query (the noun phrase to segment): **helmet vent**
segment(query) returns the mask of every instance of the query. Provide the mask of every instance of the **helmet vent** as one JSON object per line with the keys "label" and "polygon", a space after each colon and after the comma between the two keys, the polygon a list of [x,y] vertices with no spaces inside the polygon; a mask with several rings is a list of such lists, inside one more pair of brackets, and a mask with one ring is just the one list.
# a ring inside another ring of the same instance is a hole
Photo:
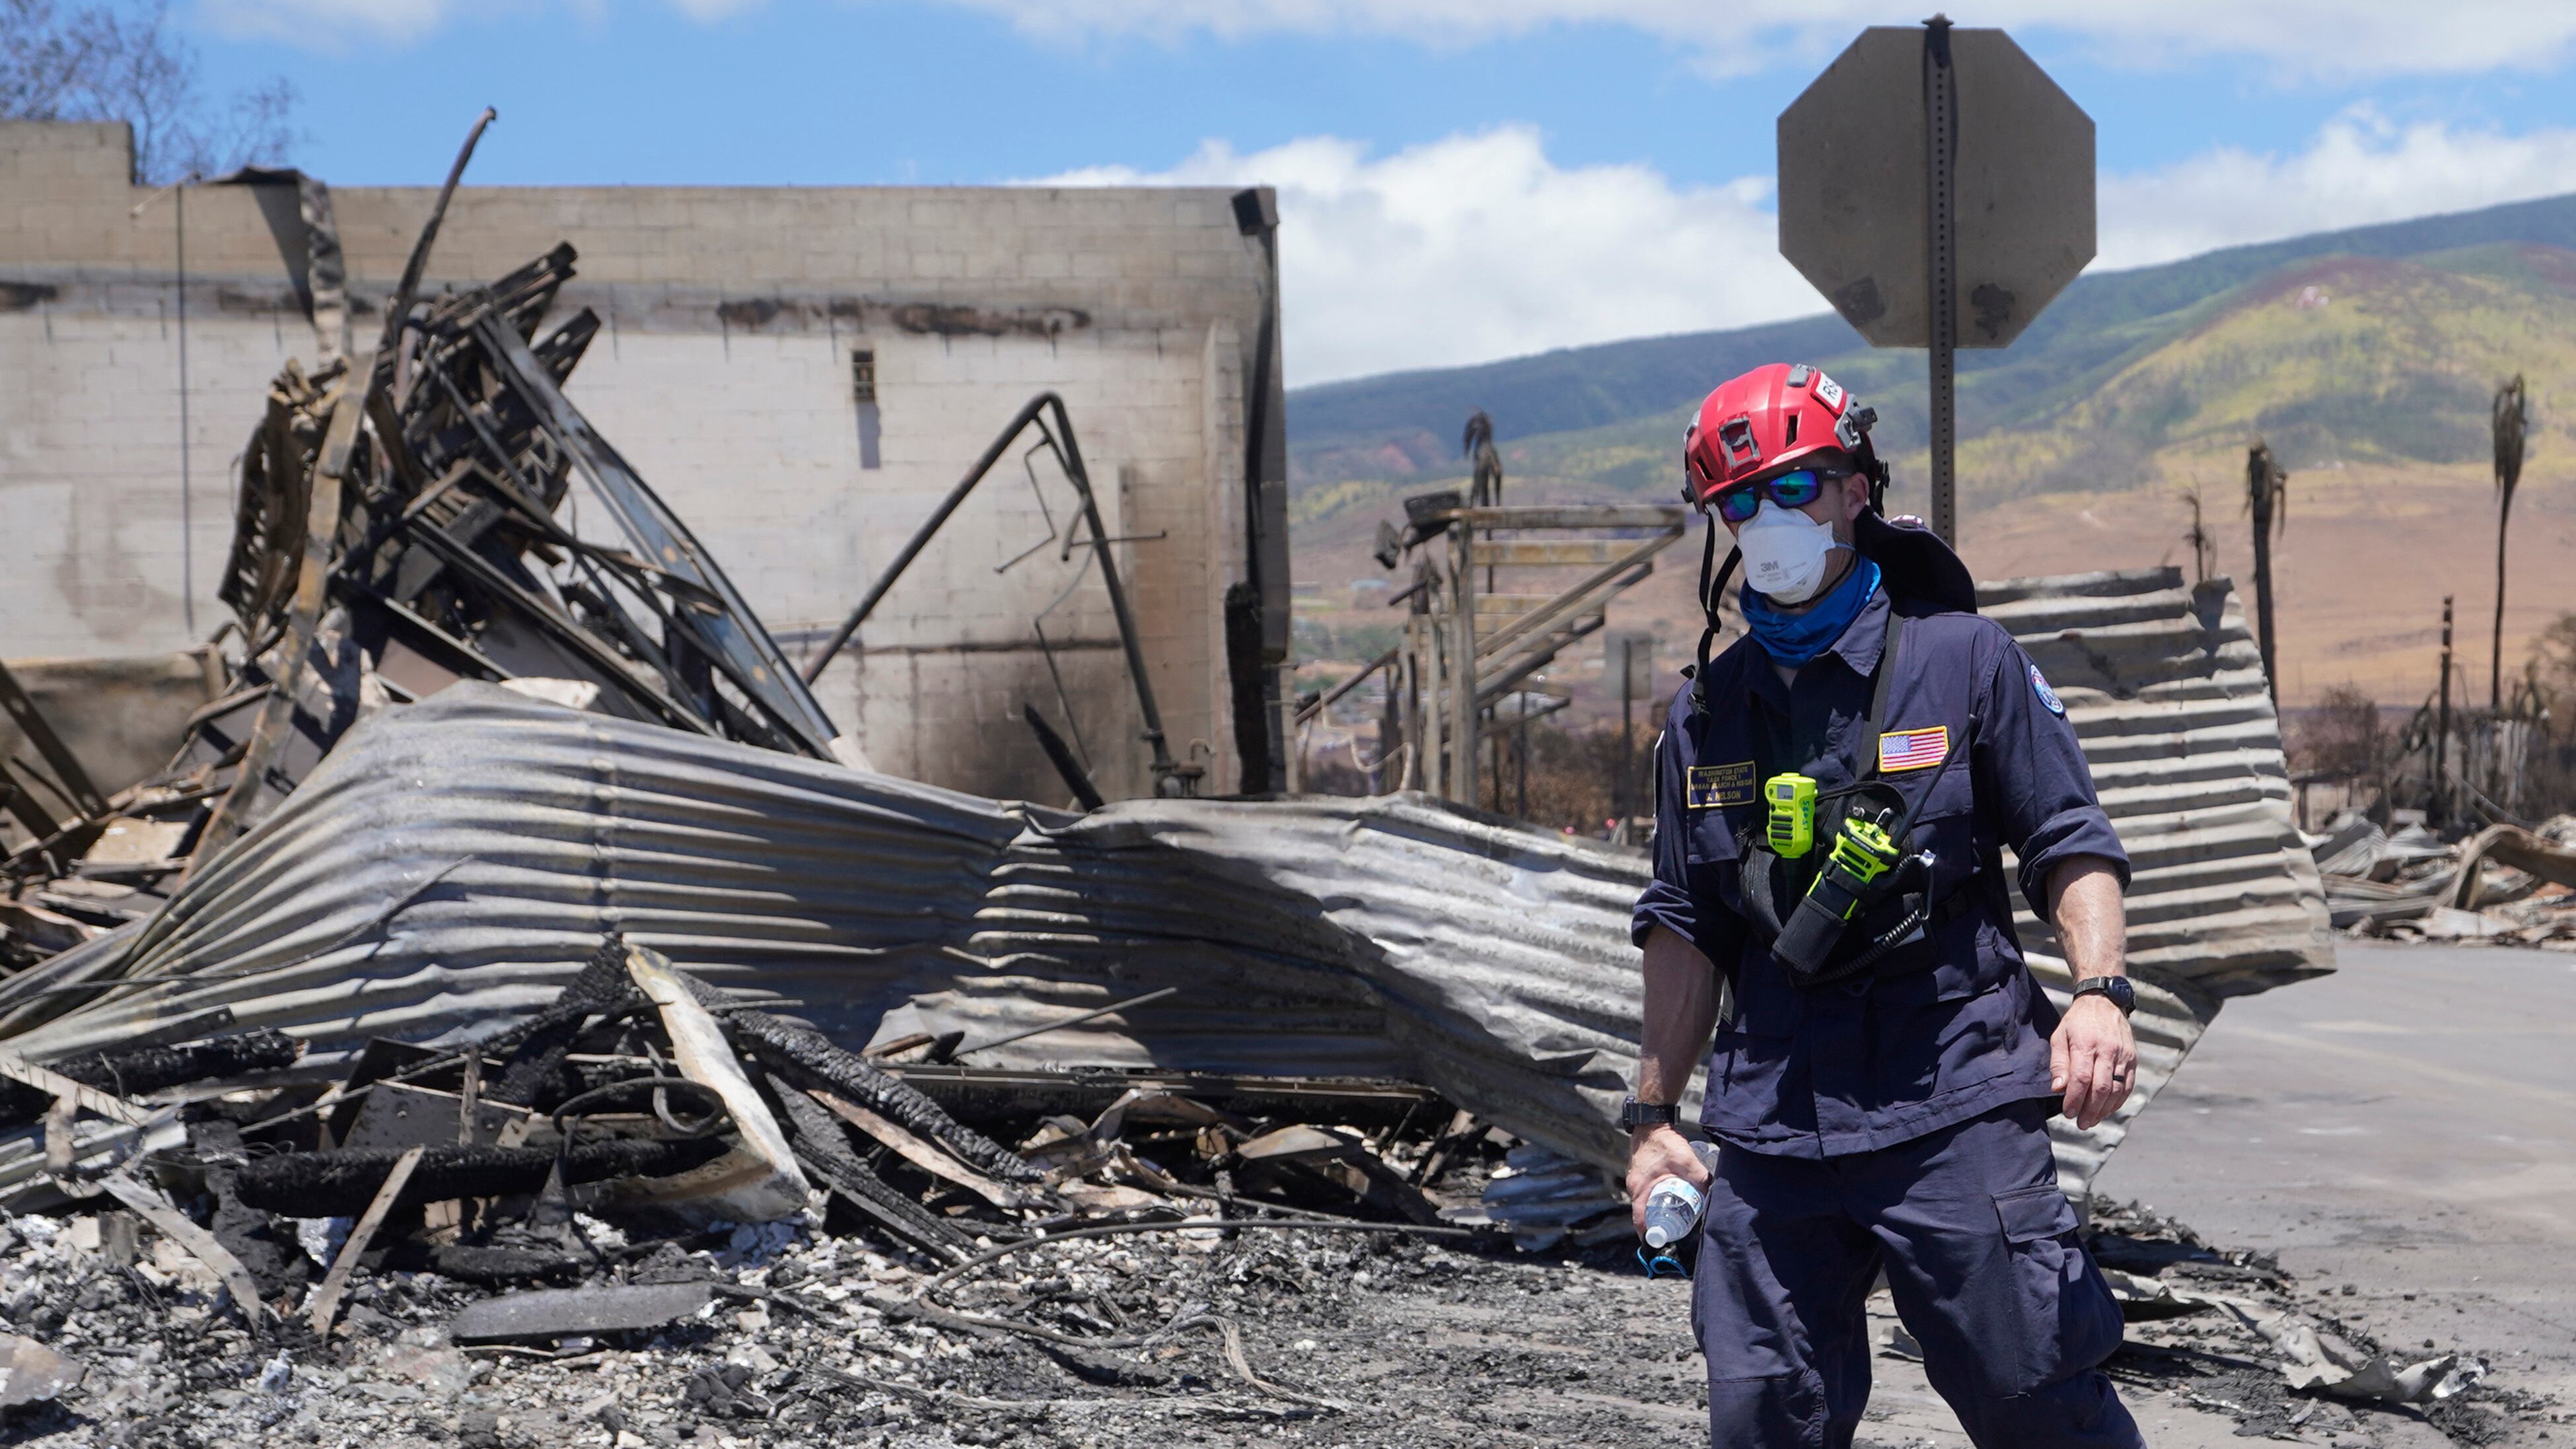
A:
{"label": "helmet vent", "polygon": [[1794,412],[1787,415],[1786,426],[1785,446],[1793,447],[1798,443],[1799,421],[1798,415]]}
{"label": "helmet vent", "polygon": [[1759,463],[1762,456],[1760,448],[1754,437],[1751,421],[1748,416],[1739,416],[1721,424],[1718,430],[1718,439],[1726,465],[1727,476],[1731,479],[1744,469]]}

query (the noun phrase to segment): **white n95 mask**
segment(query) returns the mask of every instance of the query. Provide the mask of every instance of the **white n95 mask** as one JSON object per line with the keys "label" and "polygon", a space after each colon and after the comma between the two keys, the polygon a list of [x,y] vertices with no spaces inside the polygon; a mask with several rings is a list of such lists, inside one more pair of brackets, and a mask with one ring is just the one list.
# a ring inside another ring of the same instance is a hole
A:
{"label": "white n95 mask", "polygon": [[1829,553],[1838,546],[1831,527],[1765,498],[1754,519],[1741,527],[1736,540],[1745,567],[1745,584],[1778,605],[1796,605],[1813,598],[1825,576]]}

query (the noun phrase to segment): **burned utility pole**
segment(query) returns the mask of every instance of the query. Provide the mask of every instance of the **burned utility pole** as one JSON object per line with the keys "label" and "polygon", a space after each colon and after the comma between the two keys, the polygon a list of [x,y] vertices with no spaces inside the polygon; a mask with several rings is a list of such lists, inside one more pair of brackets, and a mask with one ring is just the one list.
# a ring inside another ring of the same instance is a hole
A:
{"label": "burned utility pole", "polygon": [[1640,812],[1634,734],[1635,710],[1641,691],[1652,692],[1654,638],[1650,632],[1620,631],[1606,636],[1605,669],[1615,668],[1619,676],[1621,726],[1611,794],[1612,815],[1621,830]]}
{"label": "burned utility pole", "polygon": [[2247,505],[2253,521],[2253,547],[2259,650],[2264,676],[2277,704],[2276,635],[2271,544],[2276,529],[2286,529],[2286,472],[2259,438],[2249,450],[2247,478]]}
{"label": "burned utility pole", "polygon": [[2432,823],[2438,827],[2448,823],[2447,747],[2451,729],[2451,687],[2453,664],[2453,596],[2445,595],[2443,601],[2440,650],[2440,674],[2435,734],[2433,745],[2431,790],[2428,805]]}
{"label": "burned utility pole", "polygon": [[2524,460],[2529,413],[2529,402],[2524,375],[2518,374],[2497,389],[2492,408],[2493,465],[2499,500],[2496,597],[2491,645],[2490,714],[2501,716],[2501,638],[2505,604],[2507,561],[2506,549],[2510,510]]}

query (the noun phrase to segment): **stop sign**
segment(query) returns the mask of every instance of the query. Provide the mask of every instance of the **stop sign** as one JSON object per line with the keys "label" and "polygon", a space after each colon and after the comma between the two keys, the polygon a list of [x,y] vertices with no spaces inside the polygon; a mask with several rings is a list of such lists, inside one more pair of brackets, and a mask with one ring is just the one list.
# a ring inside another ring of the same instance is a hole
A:
{"label": "stop sign", "polygon": [[[1882,347],[1929,347],[1929,204],[1924,30],[1914,27],[1867,28],[1778,118],[1780,251],[1871,344]],[[1955,335],[1959,347],[2004,347],[2093,258],[2095,250],[2095,146],[2092,120],[2000,29],[1949,29],[1958,122],[1952,174],[1956,238]]]}

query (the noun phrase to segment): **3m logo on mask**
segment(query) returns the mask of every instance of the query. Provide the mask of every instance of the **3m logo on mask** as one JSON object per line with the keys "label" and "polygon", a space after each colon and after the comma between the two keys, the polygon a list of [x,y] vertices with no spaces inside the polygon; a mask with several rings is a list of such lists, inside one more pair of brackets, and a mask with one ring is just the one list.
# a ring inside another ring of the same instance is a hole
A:
{"label": "3m logo on mask", "polygon": [[1764,499],[1755,518],[1741,529],[1736,537],[1745,570],[1746,585],[1778,604],[1795,606],[1814,596],[1826,575],[1829,552],[1838,547],[1832,527]]}
{"label": "3m logo on mask", "polygon": [[1749,416],[1740,416],[1719,425],[1718,442],[1725,460],[1727,477],[1731,479],[1761,462],[1762,456]]}

